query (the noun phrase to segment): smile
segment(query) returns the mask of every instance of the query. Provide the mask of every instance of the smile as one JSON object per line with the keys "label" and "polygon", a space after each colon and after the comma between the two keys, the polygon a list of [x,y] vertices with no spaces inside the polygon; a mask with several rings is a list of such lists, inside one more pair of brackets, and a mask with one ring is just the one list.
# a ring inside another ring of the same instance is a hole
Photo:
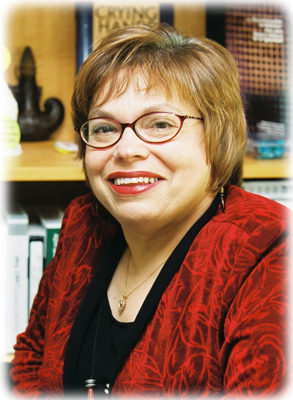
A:
{"label": "smile", "polygon": [[129,172],[116,171],[107,177],[108,182],[111,188],[116,194],[121,195],[136,195],[144,193],[154,189],[164,181],[164,178],[152,172],[146,171],[127,171]]}
{"label": "smile", "polygon": [[145,184],[152,184],[158,181],[158,178],[154,177],[151,177],[141,176],[139,177],[121,177],[114,179],[113,183],[118,186],[122,185],[126,185]]}

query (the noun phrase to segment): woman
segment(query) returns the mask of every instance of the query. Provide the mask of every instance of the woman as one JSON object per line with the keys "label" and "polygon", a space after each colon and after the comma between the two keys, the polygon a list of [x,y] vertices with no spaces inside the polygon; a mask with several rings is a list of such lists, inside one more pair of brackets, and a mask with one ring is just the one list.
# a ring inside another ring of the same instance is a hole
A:
{"label": "woman", "polygon": [[12,370],[16,391],[32,394],[51,393],[103,393],[116,395],[159,396],[225,394],[271,394],[282,388],[286,371],[285,350],[285,272],[287,241],[286,224],[286,208],[272,201],[240,190],[246,127],[239,91],[237,70],[231,55],[218,44],[206,39],[192,39],[184,37],[168,26],[155,27],[130,27],[115,31],[102,40],[84,64],[77,77],[72,103],[74,125],[80,134],[79,143],[80,154],[92,193],[74,200],[66,210],[56,255],[44,273],[26,332],[18,336]]}

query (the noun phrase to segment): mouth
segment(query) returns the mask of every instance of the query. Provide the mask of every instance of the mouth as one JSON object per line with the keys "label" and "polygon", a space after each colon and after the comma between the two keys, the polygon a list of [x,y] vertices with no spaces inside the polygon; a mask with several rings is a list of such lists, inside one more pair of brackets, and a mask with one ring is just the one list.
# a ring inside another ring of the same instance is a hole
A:
{"label": "mouth", "polygon": [[138,194],[149,190],[157,186],[163,178],[159,176],[149,172],[115,172],[117,173],[110,174],[108,178],[110,185],[114,191],[120,194]]}

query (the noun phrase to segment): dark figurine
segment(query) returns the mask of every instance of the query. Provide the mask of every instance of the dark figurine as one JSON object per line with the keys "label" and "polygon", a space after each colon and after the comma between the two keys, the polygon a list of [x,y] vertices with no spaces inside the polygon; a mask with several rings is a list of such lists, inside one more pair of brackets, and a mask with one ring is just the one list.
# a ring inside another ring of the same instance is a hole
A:
{"label": "dark figurine", "polygon": [[64,108],[60,100],[56,98],[50,98],[46,100],[44,104],[45,110],[41,112],[39,104],[41,93],[41,88],[37,86],[35,77],[36,69],[34,58],[30,47],[26,47],[22,55],[19,74],[19,82],[17,86],[10,86],[11,89],[17,101],[19,110],[18,122],[21,130],[21,141],[33,141],[46,140],[56,129],[62,123],[64,116]]}

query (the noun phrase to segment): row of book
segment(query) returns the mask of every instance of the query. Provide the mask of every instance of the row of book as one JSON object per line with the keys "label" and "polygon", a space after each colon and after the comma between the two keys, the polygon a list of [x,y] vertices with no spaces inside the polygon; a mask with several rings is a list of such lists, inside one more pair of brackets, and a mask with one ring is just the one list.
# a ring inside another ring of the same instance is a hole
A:
{"label": "row of book", "polygon": [[6,353],[12,353],[16,338],[16,335],[24,331],[27,325],[31,308],[44,270],[54,256],[58,241],[63,215],[63,211],[57,207],[42,207],[29,210],[15,204],[12,206],[8,206],[5,212],[4,221],[6,232],[6,285],[5,302],[6,316],[5,349]]}

